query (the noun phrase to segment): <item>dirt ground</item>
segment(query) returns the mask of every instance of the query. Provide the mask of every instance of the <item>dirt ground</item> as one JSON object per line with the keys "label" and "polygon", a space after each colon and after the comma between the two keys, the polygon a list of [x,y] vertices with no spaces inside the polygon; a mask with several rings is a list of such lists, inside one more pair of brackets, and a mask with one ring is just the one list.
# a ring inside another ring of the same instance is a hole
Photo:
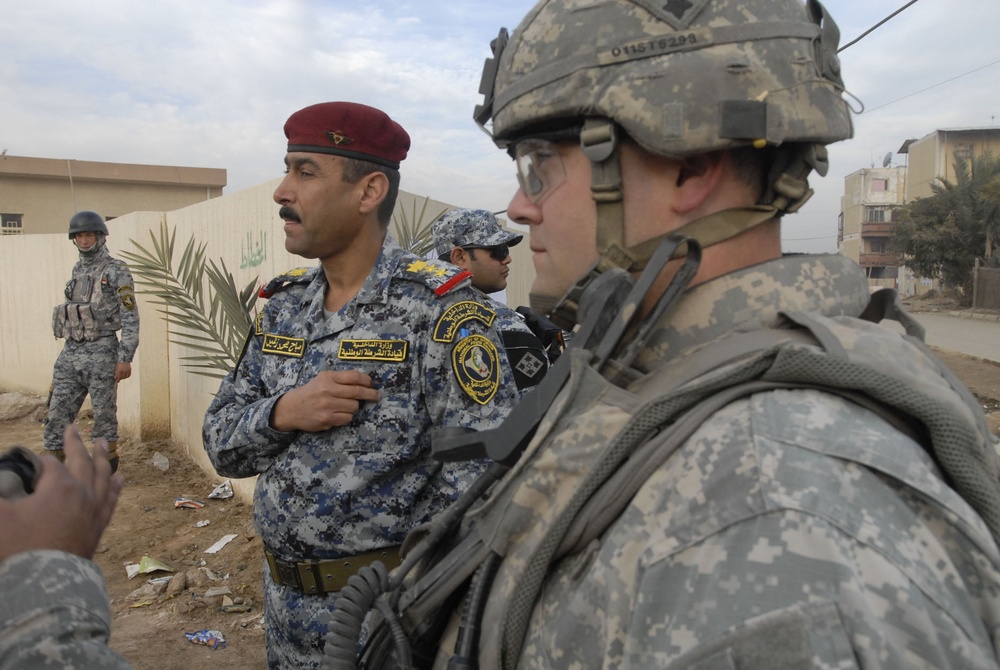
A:
{"label": "dirt ground", "polygon": [[[234,497],[226,499],[208,497],[224,479],[207,475],[168,441],[137,442],[124,440],[120,445],[121,466],[126,482],[118,507],[94,559],[103,569],[111,598],[113,616],[111,645],[138,670],[205,669],[218,670],[266,668],[262,614],[262,548],[251,521],[251,507]],[[0,444],[6,446],[18,444],[42,451],[42,425],[35,414],[11,421],[0,421]],[[211,647],[190,641],[184,634],[211,629],[222,634],[226,646]],[[167,564],[174,572],[159,570],[128,576],[127,564],[142,564],[144,556]],[[230,533],[237,536],[214,554],[205,551]],[[87,440],[92,420],[85,411],[80,420],[81,432]],[[177,507],[178,499],[205,503],[201,508]],[[169,464],[164,472],[153,461],[163,464],[164,457]],[[162,582],[173,575],[172,586]]]}
{"label": "dirt ground", "polygon": [[[104,571],[112,601],[113,616],[111,646],[128,659],[137,670],[164,670],[188,668],[219,670],[265,668],[261,591],[261,543],[253,529],[250,506],[235,499],[213,499],[208,496],[224,480],[205,474],[168,441],[141,443],[129,440],[121,445],[122,471],[127,482],[119,505],[95,558]],[[982,402],[995,434],[1000,434],[1000,364],[946,352],[939,352],[946,362]],[[41,451],[42,426],[36,414],[0,423],[2,446],[20,444]],[[173,568],[175,572],[155,571],[128,578],[126,564],[140,564],[143,557],[160,560]],[[213,648],[189,641],[184,633],[217,629],[225,639],[225,647]],[[185,588],[179,590],[180,580],[175,580],[174,586],[149,584],[150,579],[185,574]],[[237,536],[216,553],[205,553],[212,545],[230,533]],[[198,509],[177,506],[177,498],[201,501],[205,506]],[[169,460],[169,467],[162,472],[153,461],[157,453]],[[83,435],[89,435],[90,419],[85,416],[81,422]]]}

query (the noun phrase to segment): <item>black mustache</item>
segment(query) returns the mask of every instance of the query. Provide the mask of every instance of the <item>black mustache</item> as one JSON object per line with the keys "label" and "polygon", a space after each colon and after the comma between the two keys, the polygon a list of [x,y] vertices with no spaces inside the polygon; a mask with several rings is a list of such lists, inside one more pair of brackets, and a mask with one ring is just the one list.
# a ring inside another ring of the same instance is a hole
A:
{"label": "black mustache", "polygon": [[290,221],[294,221],[300,223],[302,222],[298,214],[291,208],[286,206],[282,206],[279,210],[279,218],[283,220]]}

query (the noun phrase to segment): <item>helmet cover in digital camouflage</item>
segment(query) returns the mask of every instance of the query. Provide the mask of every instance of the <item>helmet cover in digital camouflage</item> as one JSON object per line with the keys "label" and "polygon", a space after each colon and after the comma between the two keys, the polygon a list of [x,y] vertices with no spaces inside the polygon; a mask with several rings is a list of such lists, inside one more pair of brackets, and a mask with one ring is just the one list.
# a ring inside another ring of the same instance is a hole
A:
{"label": "helmet cover in digital camouflage", "polygon": [[486,98],[474,116],[482,124],[492,117],[492,135],[500,146],[560,120],[602,117],[615,121],[641,146],[655,154],[676,157],[741,146],[788,143],[826,144],[851,137],[852,127],[836,54],[839,30],[816,0],[751,0],[542,0],[530,11],[507,42],[504,32],[493,45],[497,57],[488,61],[480,91]]}

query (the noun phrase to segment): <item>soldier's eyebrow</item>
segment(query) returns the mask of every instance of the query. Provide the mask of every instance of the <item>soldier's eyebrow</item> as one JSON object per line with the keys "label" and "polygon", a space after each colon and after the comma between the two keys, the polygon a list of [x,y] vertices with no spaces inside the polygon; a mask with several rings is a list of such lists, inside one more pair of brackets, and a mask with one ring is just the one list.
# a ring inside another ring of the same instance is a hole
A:
{"label": "soldier's eyebrow", "polygon": [[317,161],[310,157],[305,157],[289,159],[287,156],[283,159],[287,169],[296,168],[300,168],[304,166],[310,166],[318,170],[321,169],[321,165]]}

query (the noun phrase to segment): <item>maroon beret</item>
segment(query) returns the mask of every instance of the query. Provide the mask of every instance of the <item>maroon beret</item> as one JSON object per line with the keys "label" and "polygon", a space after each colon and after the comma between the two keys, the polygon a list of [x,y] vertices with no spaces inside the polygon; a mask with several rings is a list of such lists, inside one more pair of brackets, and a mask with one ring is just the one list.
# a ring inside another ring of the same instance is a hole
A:
{"label": "maroon beret", "polygon": [[381,110],[361,104],[348,102],[329,102],[312,105],[290,115],[283,128],[288,141],[287,151],[334,154],[369,161],[395,169],[406,156],[410,145],[410,138],[404,129]]}

